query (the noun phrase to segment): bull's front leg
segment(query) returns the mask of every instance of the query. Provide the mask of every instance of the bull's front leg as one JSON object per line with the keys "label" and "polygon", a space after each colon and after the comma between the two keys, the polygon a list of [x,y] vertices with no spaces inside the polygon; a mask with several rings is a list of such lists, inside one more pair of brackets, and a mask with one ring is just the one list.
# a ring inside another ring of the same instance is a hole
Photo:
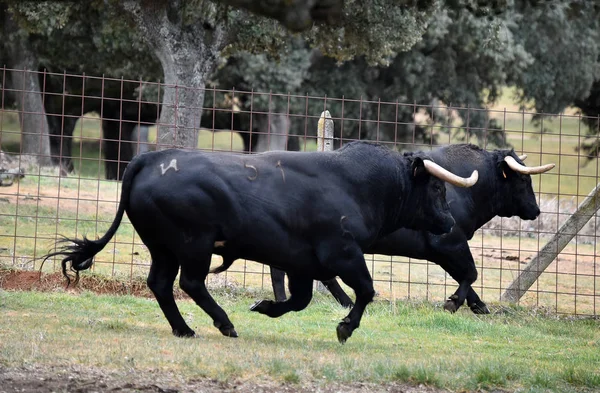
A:
{"label": "bull's front leg", "polygon": [[312,292],[313,280],[309,277],[301,276],[294,274],[288,274],[290,298],[282,302],[275,302],[271,300],[261,300],[255,303],[250,309],[252,311],[258,312],[273,318],[280,316],[291,311],[300,311],[307,307],[312,298]]}
{"label": "bull's front leg", "polygon": [[365,263],[364,269],[361,273],[361,277],[354,277],[345,275],[340,277],[344,282],[355,290],[356,296],[356,302],[350,312],[338,325],[336,330],[338,341],[343,344],[360,325],[360,322],[367,305],[373,300],[375,293],[372,280]]}
{"label": "bull's front leg", "polygon": [[334,279],[322,281],[325,286],[330,292],[342,307],[348,308],[352,308],[354,305],[354,303],[341,287],[335,278]]}
{"label": "bull's front leg", "polygon": [[[490,314],[486,304],[482,302],[472,287],[478,275],[474,260],[466,239],[462,237],[458,239],[456,236],[452,238],[444,238],[437,246],[437,251],[432,256],[431,260],[444,269],[459,285],[457,291],[444,303],[444,310],[454,313],[464,304],[465,300],[473,312],[477,314]],[[455,246],[458,242],[459,247]]]}
{"label": "bull's front leg", "polygon": [[467,295],[467,303],[472,312],[476,314],[490,314],[490,311],[486,304],[480,299],[478,295],[470,285],[469,291]]}
{"label": "bull's front leg", "polygon": [[367,267],[362,250],[357,244],[347,239],[339,239],[340,244],[336,246],[326,242],[318,251],[319,258],[326,267],[337,274],[341,280],[355,291],[356,297],[356,301],[350,312],[338,325],[336,330],[338,341],[343,344],[353,333],[360,325],[360,322],[367,305],[373,300],[375,293],[373,282]]}
{"label": "bull's front leg", "polygon": [[487,306],[479,297],[470,284],[466,282],[461,282],[457,291],[444,303],[444,310],[454,313],[464,304],[465,298],[468,305],[472,312],[476,314],[491,314]]}

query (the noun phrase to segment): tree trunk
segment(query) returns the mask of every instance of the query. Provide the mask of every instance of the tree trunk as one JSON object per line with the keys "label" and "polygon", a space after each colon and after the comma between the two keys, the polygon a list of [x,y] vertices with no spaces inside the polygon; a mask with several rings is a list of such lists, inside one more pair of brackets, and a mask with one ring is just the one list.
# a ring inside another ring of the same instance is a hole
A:
{"label": "tree trunk", "polygon": [[187,148],[197,148],[198,136],[206,79],[216,66],[220,51],[226,43],[225,24],[220,24],[214,27],[205,26],[201,23],[191,26],[182,26],[182,8],[178,1],[164,2],[145,2],[130,0],[123,3],[124,9],[132,15],[137,26],[148,41],[162,65],[164,76],[163,96],[161,113],[158,125],[157,150],[174,147]]}
{"label": "tree trunk", "polygon": [[145,153],[149,151],[149,126],[145,125],[138,125],[135,129],[133,134],[132,139],[135,142],[134,155],[137,155]]}
{"label": "tree trunk", "polygon": [[48,125],[42,100],[42,96],[38,80],[36,59],[28,46],[26,36],[21,35],[19,29],[10,16],[10,12],[5,12],[3,37],[10,37],[6,43],[8,55],[8,64],[11,69],[8,77],[10,86],[13,90],[18,110],[22,136],[21,143],[21,154],[35,155],[40,165],[51,165]]}
{"label": "tree trunk", "polygon": [[287,150],[287,143],[290,125],[290,121],[288,116],[284,114],[276,114],[270,113],[266,115],[255,116],[255,123],[259,133],[255,145],[250,147],[252,152],[261,152],[277,150]]}

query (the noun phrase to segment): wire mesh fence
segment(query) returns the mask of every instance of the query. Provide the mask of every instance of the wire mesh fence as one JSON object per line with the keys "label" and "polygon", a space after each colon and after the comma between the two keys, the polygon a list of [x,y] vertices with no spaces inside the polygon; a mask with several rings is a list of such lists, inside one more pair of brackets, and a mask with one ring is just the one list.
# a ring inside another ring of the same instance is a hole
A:
{"label": "wire mesh fence", "polygon": [[[268,150],[317,150],[317,128],[322,112],[328,110],[334,123],[334,149],[352,140],[375,140],[399,151],[430,150],[447,144],[472,143],[485,149],[512,148],[519,154],[527,154],[527,165],[556,164],[548,173],[531,176],[541,213],[535,221],[496,217],[482,226],[468,242],[480,275],[473,287],[484,301],[493,304],[577,208],[599,181],[598,160],[589,157],[583,146],[597,142],[597,119],[584,118],[572,109],[559,114],[531,113],[505,101],[492,108],[453,107],[450,103],[433,102],[428,105],[363,100],[358,97],[330,97],[207,88],[193,93],[205,95],[202,108],[186,108],[198,118],[186,125],[161,123],[163,92],[174,88],[176,98],[183,87],[151,82],[62,73],[38,72],[0,68],[1,79],[0,136],[0,181],[0,265],[28,269],[40,269],[39,257],[51,250],[59,235],[96,238],[104,233],[114,218],[120,194],[120,179],[128,162],[137,154],[179,143],[175,137],[165,144],[163,136],[180,126],[193,136],[194,148],[207,151],[234,151],[251,154]],[[598,217],[596,213],[519,301],[523,304],[547,308],[559,313],[597,315],[600,304],[600,266],[598,260]],[[442,301],[454,292],[458,284],[435,263],[402,256],[365,255],[379,296],[391,299],[413,298]],[[96,257],[93,272],[130,279],[147,274],[150,256],[129,222],[125,220],[112,242]],[[240,259],[220,277],[245,287],[271,288],[268,266]],[[59,270],[59,261],[53,259],[44,265],[45,272]],[[11,73],[22,73],[23,86],[11,85]],[[182,109],[177,101],[165,106],[174,111]],[[221,264],[220,256],[213,256],[213,265]],[[53,165],[39,165],[47,159]]]}

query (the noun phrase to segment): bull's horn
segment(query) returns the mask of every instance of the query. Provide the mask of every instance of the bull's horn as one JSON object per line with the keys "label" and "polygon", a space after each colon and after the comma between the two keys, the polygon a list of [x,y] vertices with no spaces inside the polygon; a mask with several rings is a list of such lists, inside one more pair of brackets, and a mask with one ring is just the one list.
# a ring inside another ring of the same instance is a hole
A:
{"label": "bull's horn", "polygon": [[532,167],[525,166],[518,163],[514,158],[510,156],[506,156],[504,159],[510,168],[516,172],[524,174],[540,174],[548,171],[554,168],[556,166],[553,163],[540,166]]}
{"label": "bull's horn", "polygon": [[467,178],[461,177],[445,169],[432,161],[428,160],[424,160],[424,165],[428,172],[433,175],[439,178],[456,186],[461,187],[471,187],[477,182],[478,178],[478,171],[474,170],[471,176]]}
{"label": "bull's horn", "polygon": [[518,156],[521,161],[523,161],[527,158],[527,154],[523,154],[523,155]]}

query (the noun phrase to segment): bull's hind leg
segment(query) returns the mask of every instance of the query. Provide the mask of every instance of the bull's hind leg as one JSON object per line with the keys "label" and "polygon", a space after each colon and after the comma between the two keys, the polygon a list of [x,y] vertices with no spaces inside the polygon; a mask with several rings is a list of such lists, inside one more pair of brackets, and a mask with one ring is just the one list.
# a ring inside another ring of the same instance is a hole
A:
{"label": "bull's hind leg", "polygon": [[277,268],[271,267],[270,270],[270,274],[276,302],[281,302],[285,301],[287,297],[285,290],[285,272]]}
{"label": "bull's hind leg", "polygon": [[310,277],[306,277],[293,274],[288,274],[290,298],[282,302],[276,302],[269,300],[261,300],[255,303],[249,310],[258,312],[274,318],[291,311],[300,311],[307,307],[312,298],[312,287],[313,281]]}
{"label": "bull's hind leg", "polygon": [[171,327],[174,335],[180,337],[191,337],[196,334],[186,323],[181,314],[176,304],[173,294],[173,285],[176,277],[179,270],[179,266],[174,256],[151,249],[152,262],[147,280],[147,285],[153,293],[159,305]]}
{"label": "bull's hind leg", "polygon": [[[334,279],[321,281],[339,303],[346,308],[351,308],[354,304],[348,295],[344,291],[335,278]],[[270,269],[271,275],[271,279],[276,302],[282,302],[286,300],[285,286],[284,284],[285,272],[281,270],[271,267]]]}
{"label": "bull's hind leg", "polygon": [[195,302],[199,306],[213,319],[214,326],[218,328],[223,335],[230,337],[239,337],[225,311],[220,307],[209,293],[205,285],[205,281],[209,271],[212,253],[212,242],[210,242],[205,249],[201,249],[194,253],[180,257],[181,265],[180,286]]}

